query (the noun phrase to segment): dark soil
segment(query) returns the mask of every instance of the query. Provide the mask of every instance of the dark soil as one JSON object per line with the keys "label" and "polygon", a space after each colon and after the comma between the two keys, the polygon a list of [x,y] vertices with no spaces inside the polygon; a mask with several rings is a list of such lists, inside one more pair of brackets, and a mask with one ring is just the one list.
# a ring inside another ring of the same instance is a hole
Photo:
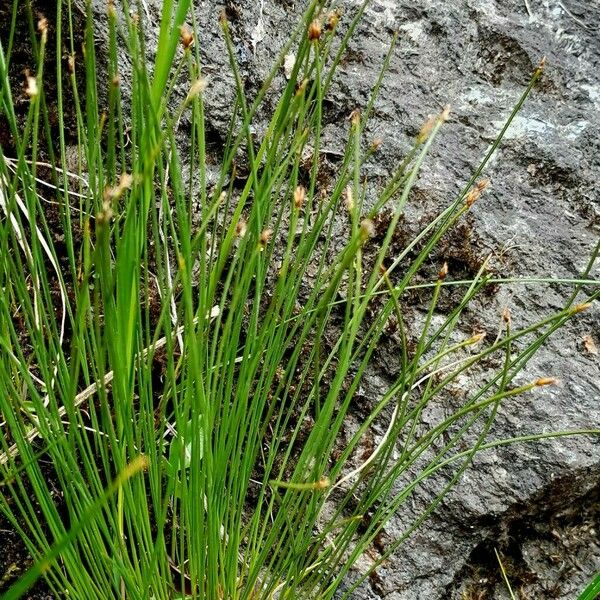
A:
{"label": "dark soil", "polygon": [[[0,512],[0,592],[6,591],[14,581],[22,577],[35,562],[14,525]],[[59,480],[52,466],[46,462],[41,464],[43,475],[51,492],[59,512],[61,509],[61,497]],[[55,598],[45,581],[41,579],[22,597],[26,600],[50,600]],[[8,488],[11,482],[0,485],[0,493],[4,495],[10,505],[12,502]],[[37,509],[36,516],[41,523],[44,518],[41,510]],[[26,476],[23,480],[25,487],[29,489],[29,483]],[[19,525],[27,532],[26,524],[22,521]],[[68,519],[66,511],[63,518]],[[34,498],[32,493],[30,498]]]}
{"label": "dark soil", "polygon": [[[0,7],[0,38],[5,52],[7,51],[13,13],[13,4],[17,5],[16,20],[9,67],[11,91],[18,126],[22,128],[26,118],[30,103],[26,91],[26,74],[37,75],[39,44],[38,22],[44,16],[48,23],[48,43],[45,50],[44,71],[43,100],[48,108],[48,120],[43,125],[45,135],[40,135],[42,153],[51,153],[57,149],[45,142],[49,139],[57,139],[59,126],[59,108],[57,92],[58,83],[56,66],[57,58],[55,17],[56,13],[55,5],[41,0],[34,0],[26,2],[1,2]],[[65,127],[64,131],[67,143],[76,138],[76,117],[73,109],[74,103],[74,96],[69,77],[68,57],[70,52],[65,46],[61,53],[62,73],[63,105],[66,109],[63,115]],[[5,116],[0,112],[0,144],[5,155],[13,156],[14,141]],[[83,32],[83,15],[77,11],[73,11],[74,31]],[[82,37],[76,40],[75,69],[82,69],[81,47]],[[68,22],[64,16],[63,33],[68,30]]]}

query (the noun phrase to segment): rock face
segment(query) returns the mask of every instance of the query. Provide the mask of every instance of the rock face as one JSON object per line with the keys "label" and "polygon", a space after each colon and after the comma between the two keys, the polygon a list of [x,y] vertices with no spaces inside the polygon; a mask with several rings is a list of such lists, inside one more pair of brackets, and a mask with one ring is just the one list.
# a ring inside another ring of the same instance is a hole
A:
{"label": "rock face", "polygon": [[[478,256],[492,255],[500,274],[572,278],[582,271],[600,233],[600,8],[593,1],[508,0],[373,0],[350,46],[327,102],[323,148],[334,165],[350,112],[365,105],[394,30],[399,32],[398,44],[367,135],[383,138],[383,147],[371,172],[374,177],[389,174],[428,115],[451,103],[454,111],[421,175],[407,221],[446,207],[470,176],[513,107],[543,55],[548,63],[543,78],[509,131],[504,144],[485,173],[492,183],[489,193],[474,206],[468,228],[463,231],[465,244]],[[514,589],[523,598],[574,598],[600,566],[599,524],[600,444],[589,436],[518,445],[482,453],[433,517],[352,595],[353,599],[452,600],[462,598],[508,598],[494,551],[497,547]],[[557,334],[528,366],[524,380],[541,375],[559,376],[562,386],[540,390],[502,407],[491,435],[496,439],[544,431],[588,428],[600,426],[600,364],[590,340],[600,347],[600,310],[596,305]],[[228,9],[240,64],[249,91],[259,86],[305,4],[288,0],[228,0],[224,3],[202,2],[198,12],[205,69],[212,81],[206,93],[209,145],[217,155],[235,90],[217,23],[219,11]],[[516,327],[532,322],[561,307],[570,291],[556,283],[502,286],[476,316],[493,334],[505,306],[510,308]],[[399,535],[433,494],[426,484],[386,529],[377,551]],[[161,0],[146,0],[147,20],[158,24]],[[358,0],[341,0],[346,19],[360,6]],[[455,274],[465,267],[464,260],[454,259]],[[98,14],[105,12],[105,0],[96,1]],[[596,264],[590,276],[600,276],[600,265]],[[386,364],[382,360],[380,375],[385,376]]]}
{"label": "rock face", "polygon": [[[430,203],[445,205],[466,180],[511,109],[542,55],[549,64],[541,84],[525,105],[486,175],[493,181],[490,193],[474,207],[472,243],[483,255],[493,251],[505,273],[571,277],[582,270],[600,232],[599,82],[597,70],[600,63],[599,7],[588,2],[570,3],[509,1],[452,3],[433,1],[374,1],[354,42],[351,62],[345,64],[333,101],[342,113],[363,104],[387,43],[386,32],[394,27],[400,31],[399,45],[386,80],[371,131],[385,140],[379,169],[395,163],[407,140],[428,114],[450,102],[454,114],[418,184]],[[514,589],[525,598],[574,598],[600,566],[598,488],[599,445],[588,437],[515,447],[481,454],[434,517],[353,596],[357,598],[415,599],[508,598],[493,549],[498,547]],[[597,426],[600,421],[600,364],[597,356],[585,349],[584,337],[590,335],[598,342],[600,315],[597,307],[553,339],[528,366],[528,374],[551,373],[561,378],[561,387],[539,393],[503,407],[492,435],[501,439],[528,432]],[[502,306],[509,306],[517,324],[536,319],[561,304],[568,292],[556,285],[503,287],[492,302],[482,308],[481,321],[495,324]],[[382,545],[403,531],[411,511],[417,512],[432,492],[425,486],[404,513],[388,526]],[[598,278],[600,264],[591,273]]]}
{"label": "rock face", "polygon": [[[426,200],[408,209],[415,219],[448,204],[476,167],[544,55],[548,65],[541,82],[517,118],[486,174],[492,181],[491,190],[473,210],[468,242],[474,253],[483,256],[491,252],[502,274],[574,278],[584,267],[600,233],[600,78],[599,8],[590,3],[509,0],[452,2],[440,0],[373,0],[355,36],[327,102],[324,148],[333,161],[344,136],[347,115],[356,107],[364,107],[394,29],[400,38],[368,134],[383,139],[384,145],[371,175],[389,174],[424,120],[450,102],[454,112],[419,180],[418,195]],[[535,444],[523,444],[481,454],[432,519],[352,595],[355,599],[430,600],[508,597],[493,548],[498,548],[514,590],[524,597],[573,599],[600,567],[599,524],[600,446],[589,436]],[[600,343],[600,312],[597,306],[560,332],[529,364],[525,378],[547,373],[561,378],[561,387],[539,391],[502,408],[492,434],[497,439],[533,432],[583,428],[600,425],[600,362],[584,345],[585,335]],[[250,88],[259,84],[303,5],[282,0],[228,2],[240,63]],[[503,308],[509,306],[518,327],[560,307],[569,293],[563,286],[539,284],[501,287],[495,298],[481,307],[480,322],[491,323],[492,334]],[[202,42],[208,72],[214,74],[208,99],[209,118],[217,132],[222,126],[231,93],[221,42],[214,34],[218,6],[201,9],[207,36]],[[386,541],[396,538],[433,493],[426,485],[387,529],[377,550],[384,552]],[[342,4],[347,18],[361,3],[348,0]],[[596,264],[591,276],[598,278],[600,265]]]}
{"label": "rock face", "polygon": [[[334,162],[352,109],[365,106],[394,29],[400,38],[368,132],[385,143],[370,173],[374,176],[389,174],[428,115],[451,103],[454,116],[440,138],[420,178],[416,196],[426,199],[410,206],[407,218],[415,220],[448,204],[470,176],[513,107],[542,57],[549,63],[542,80],[509,131],[504,144],[485,174],[492,181],[491,190],[474,208],[464,242],[479,257],[492,253],[501,274],[575,278],[583,269],[600,233],[600,78],[599,8],[588,2],[557,2],[525,0],[446,2],[442,0],[373,0],[354,38],[326,104],[325,150]],[[535,444],[522,444],[481,454],[432,519],[352,595],[355,599],[448,600],[463,598],[508,598],[493,549],[498,548],[514,590],[523,597],[573,599],[600,567],[599,524],[600,446],[589,436]],[[502,408],[491,436],[505,438],[532,432],[597,427],[600,423],[600,362],[584,343],[587,335],[600,345],[600,310],[596,306],[561,332],[529,363],[525,379],[548,373],[561,379],[563,385],[527,396]],[[304,5],[283,0],[227,2],[241,66],[249,89],[259,85]],[[481,309],[479,321],[490,325],[492,336],[503,307],[510,307],[516,327],[532,322],[562,305],[569,292],[564,286],[518,285],[502,287]],[[207,101],[212,130],[218,135],[227,117],[232,90],[222,43],[215,33],[219,5],[199,9],[206,37],[201,42],[211,83]],[[387,528],[377,550],[384,553],[386,542],[398,536],[433,494],[426,484]],[[342,3],[347,18],[361,2],[348,0]],[[454,266],[459,272],[466,262],[455,256]],[[591,275],[598,278],[600,265],[596,264]],[[382,361],[380,372],[385,377],[386,363]]]}

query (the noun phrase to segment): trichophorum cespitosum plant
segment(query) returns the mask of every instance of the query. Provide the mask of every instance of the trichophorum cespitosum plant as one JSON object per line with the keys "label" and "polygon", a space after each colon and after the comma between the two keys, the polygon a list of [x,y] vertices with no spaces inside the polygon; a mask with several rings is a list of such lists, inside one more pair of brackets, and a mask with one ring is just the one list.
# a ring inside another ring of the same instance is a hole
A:
{"label": "trichophorum cespitosum plant", "polygon": [[[331,180],[319,178],[324,106],[340,61],[368,3],[346,16],[319,0],[311,0],[257,93],[247,97],[226,15],[220,21],[236,95],[215,181],[207,172],[206,114],[210,111],[200,53],[201,36],[191,0],[164,0],[155,55],[146,47],[144,3],[107,3],[102,53],[97,50],[96,16],[90,3],[57,2],[51,24],[15,0],[10,38],[0,40],[1,112],[14,143],[0,153],[0,308],[1,514],[22,539],[34,564],[5,594],[18,599],[41,575],[55,595],[82,599],[257,598],[333,598],[345,577],[385,525],[424,480],[444,474],[443,484],[419,517],[369,568],[374,570],[430,515],[477,453],[499,445],[595,431],[536,432],[507,441],[487,438],[500,404],[556,381],[546,373],[527,383],[514,381],[544,341],[598,297],[598,286],[589,278],[597,247],[585,272],[559,282],[572,289],[563,309],[523,329],[514,330],[507,314],[496,340],[463,336],[458,326],[466,307],[493,279],[486,262],[472,280],[456,282],[442,263],[437,280],[419,284],[428,294],[419,324],[408,322],[404,298],[441,239],[486,192],[485,167],[543,70],[541,64],[501,132],[454,200],[399,252],[391,243],[426,155],[451,116],[449,108],[428,121],[375,199],[365,193],[369,161],[384,148],[364,136],[395,46],[394,37],[367,102],[349,115],[345,151]],[[390,322],[396,323],[399,373],[380,396],[371,398],[367,413],[349,435],[345,429],[355,398]],[[33,66],[27,76],[28,112],[19,117],[11,81],[15,30],[23,18],[30,28]],[[420,417],[456,381],[491,357],[495,359],[451,413],[425,428]],[[47,50],[55,44],[56,99],[46,94]],[[441,312],[438,303],[448,285],[463,291],[454,308]],[[253,125],[277,93],[276,100],[259,137]],[[384,433],[367,454],[363,442],[377,425]],[[374,239],[374,221],[384,210],[389,217],[384,232]],[[120,70],[125,60],[131,67],[130,81],[124,82]],[[77,37],[77,23],[83,23],[83,50]],[[178,96],[183,79],[189,92]]]}

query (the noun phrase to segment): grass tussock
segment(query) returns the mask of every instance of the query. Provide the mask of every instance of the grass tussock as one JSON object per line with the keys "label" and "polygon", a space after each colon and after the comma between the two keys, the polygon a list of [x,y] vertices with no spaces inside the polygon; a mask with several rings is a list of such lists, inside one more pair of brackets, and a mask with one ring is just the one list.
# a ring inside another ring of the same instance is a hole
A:
{"label": "grass tussock", "polygon": [[[13,144],[0,152],[0,476],[0,510],[23,539],[36,564],[5,595],[17,599],[41,575],[56,594],[83,600],[197,598],[208,599],[333,598],[348,572],[420,483],[443,472],[440,489],[409,529],[372,562],[373,571],[429,516],[480,450],[516,441],[486,439],[501,403],[555,382],[550,373],[518,385],[514,380],[546,339],[598,297],[581,295],[598,251],[591,257],[588,270],[569,282],[573,290],[563,309],[523,329],[514,331],[507,316],[496,340],[462,336],[459,326],[464,311],[493,278],[485,263],[471,280],[456,282],[444,264],[430,284],[419,329],[406,321],[404,298],[439,242],[485,195],[484,168],[543,71],[540,65],[500,134],[455,199],[399,252],[390,252],[393,236],[430,148],[451,116],[448,108],[428,121],[375,199],[365,199],[366,165],[383,147],[364,138],[394,46],[393,40],[368,102],[349,116],[345,151],[333,180],[322,185],[319,166],[324,104],[340,61],[367,4],[346,18],[312,0],[257,94],[247,98],[226,16],[220,20],[235,85],[235,97],[216,182],[208,177],[205,92],[211,81],[203,74],[197,31],[190,0],[165,0],[156,55],[150,58],[145,42],[143,14],[108,2],[106,51],[98,55],[91,7],[84,19],[83,54],[76,41],[76,8],[69,2],[58,3],[51,36],[46,19],[29,14],[34,65],[26,80],[27,113],[19,116],[11,90],[14,19],[9,38],[0,40],[0,111]],[[398,341],[398,374],[381,396],[369,399],[366,414],[350,434],[345,428],[356,396],[392,320]],[[492,357],[496,360],[451,413],[425,429],[420,416],[463,376]],[[56,112],[51,111],[45,91],[46,53],[53,44],[56,57]],[[252,127],[268,95],[278,95],[260,140]],[[460,287],[460,299],[449,312],[436,309],[447,286]],[[119,63],[126,55],[134,70],[127,86],[120,80]],[[374,244],[374,219],[387,210],[386,228]],[[383,432],[366,452],[364,443],[377,426]],[[290,78],[275,88],[285,63]],[[184,145],[180,125],[183,118],[190,124]],[[552,437],[534,432],[521,441]],[[182,79],[189,91],[176,96]],[[242,162],[248,176],[237,177]]]}

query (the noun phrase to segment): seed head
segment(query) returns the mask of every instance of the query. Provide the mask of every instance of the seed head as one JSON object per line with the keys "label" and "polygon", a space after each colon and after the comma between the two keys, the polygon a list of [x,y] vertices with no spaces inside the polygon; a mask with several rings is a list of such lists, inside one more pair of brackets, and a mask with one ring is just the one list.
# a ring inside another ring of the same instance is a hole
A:
{"label": "seed head", "polygon": [[375,138],[371,143],[370,148],[372,152],[377,152],[381,147],[383,143],[383,142],[382,138]]}
{"label": "seed head", "polygon": [[276,369],[276,373],[275,373],[277,380],[281,382],[285,377],[285,370],[280,364]]}
{"label": "seed head", "polygon": [[194,33],[188,25],[182,25],[180,28],[180,39],[182,46],[184,50],[188,50],[192,46],[194,42]]}
{"label": "seed head", "polygon": [[204,91],[207,86],[207,80],[204,78],[197,78],[192,84],[188,93],[187,100],[185,101],[189,102]]}
{"label": "seed head", "polygon": [[97,215],[96,219],[97,223],[101,224],[105,224],[109,222],[114,216],[114,212],[110,203],[105,201],[103,203],[101,212]]}
{"label": "seed head", "polygon": [[344,200],[345,206],[349,213],[352,213],[354,209],[355,205],[353,195],[353,191],[351,186],[347,186],[346,189],[345,194],[345,198]]}
{"label": "seed head", "polygon": [[247,231],[247,222],[243,219],[242,219],[237,223],[236,227],[235,232],[236,237],[240,238],[240,239],[244,237]]}
{"label": "seed head", "polygon": [[544,55],[540,61],[540,62],[536,70],[536,74],[537,76],[541,75],[541,74],[545,68],[546,64],[546,58]]}
{"label": "seed head", "polygon": [[431,133],[434,127],[437,122],[438,118],[437,116],[433,116],[428,118],[428,119],[423,125],[416,138],[417,142],[421,144],[425,142]]}
{"label": "seed head", "polygon": [[351,122],[353,127],[355,127],[359,126],[361,114],[359,109],[354,109],[351,114],[349,118]]}
{"label": "seed head", "polygon": [[133,177],[130,173],[123,172],[120,177],[118,188],[120,194],[122,194],[126,189],[130,189],[133,183]]}
{"label": "seed head", "polygon": [[591,307],[592,303],[588,302],[586,303],[582,303],[574,306],[571,310],[571,314],[577,314],[581,312],[585,311]]}
{"label": "seed head", "polygon": [[305,91],[308,85],[308,79],[304,78],[301,82],[297,83],[297,86],[295,92],[296,96],[301,96]]}
{"label": "seed head", "polygon": [[425,122],[416,138],[417,142],[421,144],[427,140],[435,126],[439,123],[443,123],[448,121],[450,117],[450,105],[446,105],[443,111],[438,115],[430,116],[426,122]]}
{"label": "seed head", "polygon": [[26,85],[25,93],[32,99],[38,96],[39,91],[38,89],[37,82],[36,78],[27,71],[26,76],[27,87]]}
{"label": "seed head", "polygon": [[[103,198],[104,202],[103,207],[108,212],[108,208],[112,208],[113,203],[121,197],[127,189],[130,189],[133,183],[133,176],[125,172],[121,174],[118,184],[112,187],[108,186],[105,188]],[[112,209],[111,212],[111,217],[112,215]]]}
{"label": "seed head", "polygon": [[467,207],[471,208],[472,206],[477,200],[480,196],[483,190],[485,190],[489,185],[489,180],[481,180],[474,186],[468,194],[465,201]]}
{"label": "seed head", "polygon": [[339,9],[334,10],[330,11],[327,17],[327,23],[326,27],[329,32],[335,30],[338,24],[341,17],[341,13]]}
{"label": "seed head", "polygon": [[318,490],[325,489],[329,487],[330,487],[331,483],[328,477],[324,477],[314,484],[314,489]]}
{"label": "seed head", "polygon": [[266,247],[272,237],[273,231],[272,229],[267,228],[261,232],[259,240],[259,245],[260,251],[263,251]]}
{"label": "seed head", "polygon": [[111,188],[106,188],[103,199],[102,207],[100,211],[96,216],[96,225],[100,226],[108,224],[114,215],[113,206],[113,198],[114,198],[111,194]]}
{"label": "seed head", "polygon": [[299,210],[303,205],[305,200],[306,192],[304,187],[299,185],[296,188],[294,192],[294,206]]}
{"label": "seed head", "polygon": [[486,337],[486,333],[482,331],[482,333],[477,334],[468,339],[467,342],[469,345],[474,344],[476,344],[482,341]]}
{"label": "seed head", "polygon": [[362,219],[360,226],[360,237],[363,242],[367,240],[375,235],[375,227],[373,223],[370,219]]}
{"label": "seed head", "polygon": [[40,15],[39,18],[37,25],[38,32],[40,33],[43,41],[45,42],[47,38],[48,26],[48,22],[44,15]]}
{"label": "seed head", "polygon": [[444,280],[448,274],[448,265],[445,261],[442,267],[438,273],[438,280]]}
{"label": "seed head", "polygon": [[317,41],[320,39],[322,31],[322,27],[320,22],[317,18],[310,23],[308,30],[308,39],[312,42]]}
{"label": "seed head", "polygon": [[538,378],[535,382],[535,386],[540,387],[550,385],[556,385],[560,382],[557,378],[553,377],[545,377],[541,378]]}

